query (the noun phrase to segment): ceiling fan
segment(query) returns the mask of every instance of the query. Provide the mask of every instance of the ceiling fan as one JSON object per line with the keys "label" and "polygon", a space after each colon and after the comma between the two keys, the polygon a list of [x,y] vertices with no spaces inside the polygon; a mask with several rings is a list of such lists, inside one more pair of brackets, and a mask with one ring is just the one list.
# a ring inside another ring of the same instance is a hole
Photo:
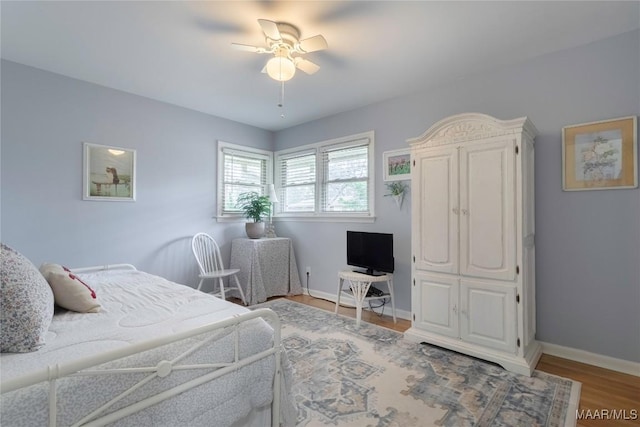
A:
{"label": "ceiling fan", "polygon": [[282,82],[289,80],[293,77],[297,68],[308,74],[313,74],[321,68],[316,64],[302,57],[304,54],[328,48],[328,44],[322,34],[301,40],[298,28],[291,24],[283,22],[276,22],[264,19],[257,19],[266,39],[267,47],[260,47],[242,44],[232,43],[233,47],[240,50],[262,54],[267,53],[275,55],[267,63],[261,72],[266,72],[272,79]]}

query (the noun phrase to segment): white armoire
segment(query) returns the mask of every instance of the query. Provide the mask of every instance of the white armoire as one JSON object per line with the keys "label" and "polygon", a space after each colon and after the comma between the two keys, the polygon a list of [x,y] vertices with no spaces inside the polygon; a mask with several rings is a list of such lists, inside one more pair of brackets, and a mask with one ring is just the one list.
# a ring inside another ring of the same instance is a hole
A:
{"label": "white armoire", "polygon": [[469,113],[457,115],[441,120],[420,136],[410,139],[412,168],[412,325],[404,337],[413,341],[430,343],[496,363],[511,371],[530,376],[541,355],[541,347],[536,340],[534,214],[534,146],[535,126],[526,118],[503,121],[484,114]]}

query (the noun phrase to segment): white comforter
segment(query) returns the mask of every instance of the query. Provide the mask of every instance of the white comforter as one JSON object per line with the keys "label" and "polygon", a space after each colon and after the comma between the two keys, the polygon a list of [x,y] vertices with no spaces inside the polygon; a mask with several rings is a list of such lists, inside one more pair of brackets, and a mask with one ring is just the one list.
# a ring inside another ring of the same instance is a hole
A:
{"label": "white comforter", "polygon": [[[96,291],[102,310],[98,313],[83,314],[64,311],[55,315],[43,348],[36,352],[24,354],[2,354],[0,361],[2,382],[57,363],[65,363],[142,341],[190,329],[247,312],[247,309],[161,278],[137,271],[114,271],[80,275]],[[241,422],[253,409],[268,406],[272,399],[273,360],[270,358],[256,363],[150,408],[121,420],[121,425],[208,425],[223,426]],[[69,378],[59,381],[60,398],[58,404],[58,425],[69,425],[148,375],[136,373]],[[46,405],[46,387],[41,385],[10,393],[2,397],[2,425],[46,425],[48,413]],[[240,354],[250,354],[270,348],[273,330],[260,318],[241,328]],[[173,360],[185,350],[189,343],[181,342],[109,363],[109,367],[154,366],[160,360]],[[187,357],[181,363],[189,364],[228,361],[233,358],[233,340],[231,335],[225,334]],[[150,382],[110,409],[107,413],[144,397],[203,374],[197,371],[174,372],[168,378]],[[291,402],[283,401],[286,410],[292,411]]]}

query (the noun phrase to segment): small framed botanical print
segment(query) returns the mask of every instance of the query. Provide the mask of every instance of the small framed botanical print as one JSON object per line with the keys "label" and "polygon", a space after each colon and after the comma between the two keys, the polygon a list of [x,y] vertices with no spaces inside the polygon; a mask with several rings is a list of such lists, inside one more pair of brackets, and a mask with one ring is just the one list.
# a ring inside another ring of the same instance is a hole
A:
{"label": "small framed botanical print", "polygon": [[562,143],[563,169],[563,190],[569,191],[635,188],[638,186],[637,161],[638,156],[637,147],[637,116],[626,117],[563,127]]}

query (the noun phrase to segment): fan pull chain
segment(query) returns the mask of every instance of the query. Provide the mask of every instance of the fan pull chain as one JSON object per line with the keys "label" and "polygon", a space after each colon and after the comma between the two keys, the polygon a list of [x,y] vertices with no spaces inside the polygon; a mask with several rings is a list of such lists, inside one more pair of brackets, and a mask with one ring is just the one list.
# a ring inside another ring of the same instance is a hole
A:
{"label": "fan pull chain", "polygon": [[[281,84],[280,99],[278,105],[279,108],[284,108],[284,81],[282,81]],[[280,116],[281,118],[285,118],[285,115],[283,110]]]}

